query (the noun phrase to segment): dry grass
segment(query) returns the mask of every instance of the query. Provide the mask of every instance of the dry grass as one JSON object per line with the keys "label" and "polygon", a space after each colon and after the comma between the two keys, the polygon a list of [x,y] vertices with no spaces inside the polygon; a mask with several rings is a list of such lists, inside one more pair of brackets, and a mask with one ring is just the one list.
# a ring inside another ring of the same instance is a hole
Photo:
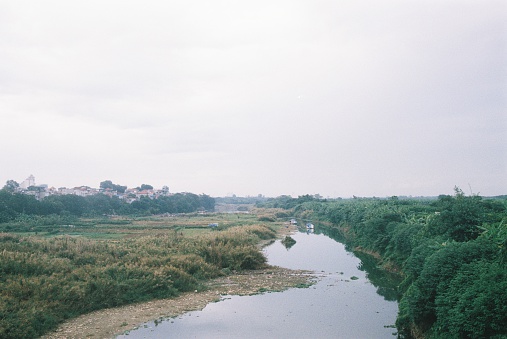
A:
{"label": "dry grass", "polygon": [[187,292],[175,298],[152,301],[145,303],[132,305],[111,309],[102,310],[81,316],[62,325],[55,331],[43,337],[45,339],[112,338],[116,335],[132,330],[146,322],[162,318],[174,317],[187,312],[204,308],[210,302],[217,301],[224,295],[250,295],[259,293],[263,291],[280,291],[293,287],[308,286],[313,283],[313,278],[309,272],[289,270],[277,267],[270,267],[265,269],[237,274],[212,280],[207,283],[207,290],[200,292]]}

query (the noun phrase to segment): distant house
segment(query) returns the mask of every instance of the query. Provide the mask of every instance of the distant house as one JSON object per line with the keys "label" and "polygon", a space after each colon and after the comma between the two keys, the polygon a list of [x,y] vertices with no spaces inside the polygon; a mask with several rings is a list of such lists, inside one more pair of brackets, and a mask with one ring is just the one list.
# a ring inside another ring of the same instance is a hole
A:
{"label": "distant house", "polygon": [[58,189],[58,193],[62,195],[73,195],[75,194],[74,189],[70,188],[62,187]]}
{"label": "distant house", "polygon": [[106,188],[101,191],[101,193],[107,196],[112,197],[114,196],[119,197],[120,194],[117,191],[110,188]]}
{"label": "distant house", "polygon": [[171,196],[168,186],[163,186],[162,189],[147,189],[141,190],[138,188],[134,188],[126,189],[124,193],[121,193],[114,189],[110,188],[93,188],[86,186],[82,186],[71,188],[61,187],[57,189],[54,187],[48,188],[48,185],[35,185],[35,177],[31,175],[22,182],[19,186],[15,188],[15,192],[34,196],[39,200],[51,195],[73,195],[85,197],[99,194],[103,194],[109,197],[116,197],[130,203],[144,197],[148,197],[151,199],[156,199],[165,196]]}
{"label": "distant house", "polygon": [[73,189],[73,193],[74,195],[83,196],[87,196],[91,195],[96,194],[95,190],[94,190],[89,187],[85,186],[80,186],[82,187],[74,187]]}
{"label": "distant house", "polygon": [[53,187],[49,190],[50,194],[71,195],[84,196],[82,197],[93,195],[98,193],[99,192],[95,189],[91,188],[87,186],[79,186],[81,187],[77,187],[71,188],[61,187],[57,190]]}
{"label": "distant house", "polygon": [[153,190],[142,190],[137,192],[136,195],[139,198],[144,197],[148,197],[153,199],[155,194],[154,194]]}
{"label": "distant house", "polygon": [[27,189],[28,187],[35,186],[35,177],[32,175],[29,176],[29,177],[22,182],[19,186],[19,187],[23,189]]}

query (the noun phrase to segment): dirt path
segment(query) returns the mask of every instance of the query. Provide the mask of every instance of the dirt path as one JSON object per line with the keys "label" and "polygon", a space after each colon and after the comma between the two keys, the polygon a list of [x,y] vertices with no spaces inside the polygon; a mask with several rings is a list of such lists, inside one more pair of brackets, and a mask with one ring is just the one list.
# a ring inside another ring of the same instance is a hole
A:
{"label": "dirt path", "polygon": [[251,271],[212,280],[207,284],[208,290],[201,292],[191,292],[185,293],[176,298],[159,300],[116,308],[102,310],[78,317],[63,324],[54,332],[43,337],[47,339],[74,338],[112,338],[127,331],[135,328],[146,322],[161,318],[174,317],[189,311],[203,309],[208,303],[219,300],[222,295],[249,295],[258,293],[262,291],[281,291],[291,287],[304,286],[311,284],[314,280],[311,272],[290,270],[278,267],[271,267],[261,270]]}

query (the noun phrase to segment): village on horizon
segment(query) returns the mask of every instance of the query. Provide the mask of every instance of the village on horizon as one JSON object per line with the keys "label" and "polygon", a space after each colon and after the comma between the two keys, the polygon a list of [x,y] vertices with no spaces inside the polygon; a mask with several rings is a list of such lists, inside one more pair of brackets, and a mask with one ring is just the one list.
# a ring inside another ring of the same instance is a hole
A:
{"label": "village on horizon", "polygon": [[133,188],[128,188],[125,186],[116,185],[108,180],[102,182],[100,188],[94,188],[87,186],[80,186],[71,188],[61,187],[60,188],[50,187],[46,184],[36,184],[34,175],[31,175],[19,184],[13,180],[9,180],[7,185],[11,184],[11,189],[15,192],[34,196],[38,201],[48,196],[55,195],[64,195],[89,196],[99,194],[103,194],[110,197],[114,196],[129,203],[140,199],[143,197],[147,197],[153,199],[163,196],[170,196],[169,187],[164,185],[161,189],[155,189],[150,185],[146,185],[144,184],[139,187]]}

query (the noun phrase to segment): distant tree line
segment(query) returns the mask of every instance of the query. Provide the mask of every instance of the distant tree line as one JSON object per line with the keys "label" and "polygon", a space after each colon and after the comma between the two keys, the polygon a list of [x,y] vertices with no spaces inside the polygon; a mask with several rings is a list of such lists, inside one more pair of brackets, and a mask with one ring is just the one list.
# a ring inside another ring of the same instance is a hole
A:
{"label": "distant tree line", "polygon": [[292,209],[305,203],[310,202],[324,202],[328,200],[322,198],[320,195],[311,195],[305,194],[307,195],[302,195],[297,198],[293,198],[288,195],[284,195],[274,198],[268,198],[263,200],[256,203],[256,207],[269,208],[273,208]]}
{"label": "distant tree line", "polygon": [[[297,215],[323,221],[342,234],[350,247],[361,251],[377,253],[382,257],[384,268],[400,272],[404,279],[399,288],[399,312],[396,323],[400,338],[507,338],[507,202],[506,198],[486,199],[476,195],[467,196],[457,187],[454,196],[444,195],[432,200],[391,198],[387,199],[352,199],[325,202],[310,200],[295,206],[294,211]],[[290,206],[293,201],[286,199]]]}
{"label": "distant tree line", "polygon": [[234,204],[238,205],[255,204],[260,203],[268,199],[261,195],[254,197],[238,197],[234,195],[233,196],[223,197],[216,197],[215,199],[217,204]]}
{"label": "distant tree line", "polygon": [[113,214],[122,215],[149,215],[167,213],[189,213],[201,210],[214,211],[215,199],[205,194],[198,195],[191,193],[178,193],[168,196],[162,196],[156,199],[152,199],[148,197],[141,197],[141,199],[130,204],[114,196],[112,197],[102,194],[98,194],[84,197],[73,195],[55,195],[49,196],[39,201],[34,197],[30,195],[18,194],[4,188],[0,190],[0,223],[8,222],[16,219],[22,216],[48,216],[52,215],[77,217],[107,215]]}
{"label": "distant tree line", "polygon": [[[110,189],[119,193],[125,193],[127,189],[127,186],[119,185],[120,184],[115,184],[110,180],[106,180],[101,182],[100,183],[100,188],[103,189]],[[140,191],[145,190],[152,190],[155,188],[151,185],[147,184],[143,184],[139,186],[135,188]]]}

